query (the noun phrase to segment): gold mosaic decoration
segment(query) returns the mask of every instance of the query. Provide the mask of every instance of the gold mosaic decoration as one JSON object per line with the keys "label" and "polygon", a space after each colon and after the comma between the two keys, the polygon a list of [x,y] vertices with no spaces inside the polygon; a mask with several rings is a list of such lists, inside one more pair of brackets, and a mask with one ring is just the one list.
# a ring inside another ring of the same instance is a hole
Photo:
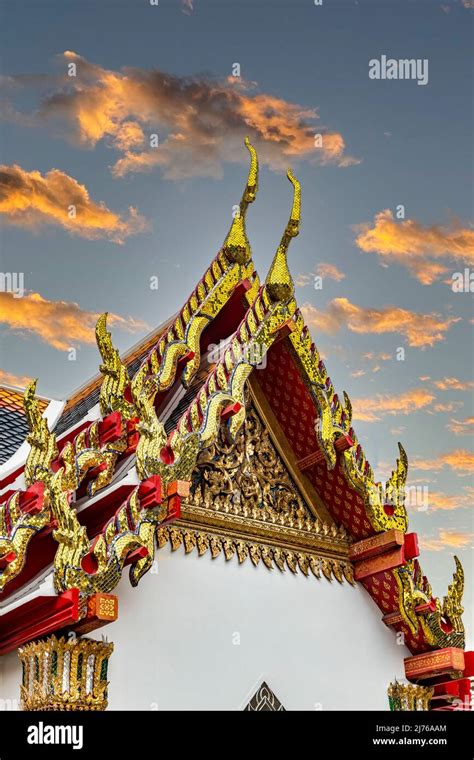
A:
{"label": "gold mosaic decoration", "polygon": [[[323,576],[330,581],[334,578],[341,584],[345,580],[354,586],[353,568],[350,562],[324,556],[316,551],[303,550],[296,548],[281,547],[281,543],[284,531],[276,529],[272,544],[261,541],[261,527],[257,521],[250,526],[256,535],[255,542],[244,536],[240,539],[228,536],[229,522],[227,518],[219,533],[183,528],[180,520],[171,528],[159,528],[157,533],[158,547],[162,549],[168,542],[174,552],[182,545],[186,554],[196,550],[200,556],[209,552],[213,560],[222,553],[227,562],[236,556],[240,564],[249,558],[256,567],[261,562],[269,569],[277,568],[283,573],[287,568],[293,573],[301,572],[305,576],[313,575],[319,580]],[[308,545],[308,536],[303,538]]]}
{"label": "gold mosaic decoration", "polygon": [[[139,497],[139,487],[136,487],[123,505],[109,521],[102,532],[92,542],[88,537],[86,528],[80,524],[74,508],[69,505],[69,495],[63,484],[63,470],[54,475],[51,486],[51,497],[52,513],[57,525],[52,534],[58,545],[54,560],[54,580],[56,591],[61,592],[71,588],[79,588],[82,593],[87,595],[97,592],[110,593],[120,581],[124,565],[131,552],[146,549],[146,556],[131,563],[130,578],[132,585],[136,586],[143,575],[151,566],[154,558],[154,539],[156,528],[166,516],[168,510],[164,504],[152,509],[141,509]],[[89,560],[88,565],[84,565],[87,556]]]}
{"label": "gold mosaic decoration", "polygon": [[22,667],[21,702],[24,711],[104,711],[107,707],[107,678],[108,662],[113,650],[113,643],[83,638],[74,638],[67,640],[53,636],[48,639],[30,643],[20,648],[18,652]]}
{"label": "gold mosaic decoration", "polygon": [[408,517],[405,506],[405,489],[408,472],[408,460],[403,446],[399,443],[399,457],[390,477],[386,482],[384,487],[382,483],[375,481],[372,469],[366,466],[365,456],[354,439],[354,446],[343,453],[343,467],[347,480],[363,498],[366,514],[372,526],[376,532],[381,532],[396,529],[406,533],[408,526]]}
{"label": "gold mosaic decoration", "polygon": [[[31,447],[24,471],[27,485],[44,485],[43,508],[38,514],[21,512],[21,491],[0,507],[0,559],[14,554],[0,571],[0,590],[23,569],[30,537],[50,522],[52,512],[58,524],[53,534],[59,544],[55,562],[55,581],[58,592],[77,585],[84,594],[112,590],[119,581],[127,556],[136,549],[147,549],[131,567],[132,584],[137,582],[150,565],[154,536],[158,530],[159,540],[204,552],[219,553],[273,566],[352,580],[347,536],[309,516],[295,488],[292,493],[281,469],[270,473],[254,447],[255,468],[249,481],[242,461],[232,472],[232,479],[239,484],[240,501],[235,502],[226,489],[230,476],[215,464],[221,457],[232,470],[230,455],[239,458],[238,435],[246,422],[246,381],[276,340],[287,334],[317,409],[316,434],[328,468],[333,469],[339,460],[348,484],[363,497],[366,515],[376,533],[394,528],[406,532],[407,516],[404,501],[408,464],[402,445],[396,467],[384,487],[377,481],[351,426],[352,408],[346,393],[340,401],[294,299],[294,287],[287,261],[288,246],[299,231],[301,202],[300,185],[289,170],[287,176],[293,186],[292,211],[263,287],[253,267],[245,226],[246,211],[257,195],[258,163],[255,151],[246,138],[251,164],[242,199],[223,246],[171,326],[131,380],[107,329],[107,314],[97,320],[96,339],[102,359],[101,414],[119,413],[125,429],[119,440],[101,445],[97,420],[66,444],[60,454],[62,468],[53,477],[52,464],[59,456],[55,437],[49,430],[35,397],[35,382],[25,392],[25,409],[30,431],[27,439]],[[170,481],[190,481],[199,471],[208,482],[193,492],[194,503],[184,503],[180,524],[162,529],[163,508],[141,511],[137,488],[99,537],[91,543],[68,502],[87,476],[89,496],[111,482],[118,459],[127,449],[127,424],[137,422],[136,470],[141,481],[159,474],[165,495]],[[216,365],[169,437],[155,410],[155,397],[174,384],[178,370],[183,366],[182,383],[189,386],[201,364],[200,339],[204,330],[242,284],[249,307],[240,326],[228,341],[223,358]],[[437,599],[435,612],[415,613],[419,601],[431,601],[431,592],[414,564],[394,571],[399,584],[402,615],[414,634],[421,628],[430,646],[462,646],[464,641],[461,600],[463,585],[463,570],[456,557],[456,574],[442,605]],[[341,436],[350,437],[353,445],[338,456],[336,443]],[[94,573],[82,566],[86,557],[96,565]],[[269,462],[275,462],[270,446],[262,445]],[[251,412],[248,425],[255,425],[256,416]],[[227,444],[221,437],[224,419]]]}
{"label": "gold mosaic decoration", "polygon": [[42,483],[44,487],[42,510],[36,513],[23,512],[20,507],[20,490],[13,493],[5,504],[0,505],[0,558],[13,557],[0,572],[0,592],[14,578],[20,573],[24,566],[30,541],[37,532],[49,524],[50,520],[49,497],[49,487],[51,475],[50,465],[57,455],[56,437],[49,432],[47,421],[43,418],[36,394],[36,380],[33,380],[26,389],[24,395],[24,410],[29,429],[29,433],[26,439],[30,446],[24,473],[27,487]]}
{"label": "gold mosaic decoration", "polygon": [[228,301],[237,286],[245,280],[249,281],[252,286],[245,296],[250,304],[260,284],[251,257],[251,252],[245,229],[245,220],[248,207],[255,199],[258,187],[258,164],[255,150],[246,137],[245,143],[251,157],[247,183],[239,207],[223,246],[179,314],[174,323],[151,352],[144,363],[147,373],[154,376],[154,394],[170,388],[175,379],[179,360],[188,357],[182,376],[184,387],[188,387],[200,366],[200,340],[203,330],[217,315]]}
{"label": "gold mosaic decoration", "polygon": [[296,329],[288,336],[306,376],[309,389],[318,411],[318,418],[315,430],[317,438],[328,468],[333,469],[337,462],[336,440],[343,435],[350,435],[353,445],[342,453],[343,471],[348,482],[363,498],[366,514],[375,532],[381,532],[394,528],[406,532],[408,525],[408,518],[404,504],[405,498],[405,488],[408,471],[408,461],[403,447],[399,444],[399,457],[395,468],[385,485],[375,481],[374,474],[351,426],[352,420],[352,407],[348,395],[344,392],[344,405],[340,400],[329,377],[301,313],[298,310],[295,320]]}
{"label": "gold mosaic decoration", "polygon": [[[235,437],[245,417],[244,387],[252,369],[262,361],[268,349],[277,338],[281,328],[290,323],[296,309],[296,304],[293,295],[293,284],[286,263],[287,242],[283,253],[280,245],[275,257],[279,267],[273,266],[265,285],[261,289],[237,331],[229,342],[222,359],[210,373],[207,380],[168,440],[163,424],[158,420],[154,404],[159,387],[155,376],[147,375],[147,365],[143,365],[132,380],[132,394],[140,419],[138,427],[140,438],[136,453],[136,465],[140,480],[158,473],[167,483],[169,479],[189,480],[196,461],[198,451],[211,445],[219,432],[221,416],[225,409],[234,409],[228,427],[231,438]],[[272,287],[283,280],[287,281],[288,289],[285,293],[286,300],[277,300]],[[299,192],[299,185],[289,172],[296,198]]]}
{"label": "gold mosaic decoration", "polygon": [[429,711],[434,690],[429,687],[410,684],[402,684],[395,680],[390,684],[387,692],[391,711]]}
{"label": "gold mosaic decoration", "polygon": [[103,362],[99,368],[104,378],[101,385],[99,402],[102,417],[116,411],[120,412],[124,420],[128,420],[135,416],[135,410],[132,403],[125,399],[125,393],[130,383],[127,367],[122,363],[118,350],[113,346],[111,335],[107,329],[107,313],[103,313],[98,319],[95,331],[97,345]]}
{"label": "gold mosaic decoration", "polygon": [[435,612],[427,611],[418,613],[416,609],[419,605],[433,602],[431,587],[423,573],[417,560],[411,560],[400,568],[393,570],[393,574],[399,588],[399,609],[404,621],[415,636],[422,630],[425,640],[432,646],[438,648],[454,647],[464,649],[465,645],[465,631],[462,619],[463,608],[462,599],[464,588],[464,572],[459,559],[455,556],[456,569],[451,583],[448,588],[448,592],[441,603],[437,597],[434,601],[436,606]]}
{"label": "gold mosaic decoration", "polygon": [[310,512],[273,443],[270,434],[257,413],[247,392],[245,420],[234,442],[228,440],[225,425],[221,425],[219,436],[212,446],[200,452],[193,474],[189,499],[182,503],[181,518],[170,526],[159,528],[157,532],[159,547],[170,544],[173,550],[183,545],[186,554],[196,549],[200,556],[209,552],[214,559],[222,553],[228,561],[235,556],[240,563],[248,559],[255,565],[261,563],[270,569],[275,567],[314,576],[354,583],[352,565],[348,559],[349,540],[344,528],[326,524]]}

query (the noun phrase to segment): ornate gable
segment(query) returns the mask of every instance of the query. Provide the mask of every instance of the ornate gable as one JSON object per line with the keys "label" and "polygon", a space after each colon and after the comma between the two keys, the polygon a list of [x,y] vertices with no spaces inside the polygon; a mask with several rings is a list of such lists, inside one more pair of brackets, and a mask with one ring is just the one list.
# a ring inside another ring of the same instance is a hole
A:
{"label": "ornate gable", "polygon": [[258,412],[253,394],[249,387],[245,399],[245,420],[234,441],[230,440],[226,424],[221,424],[218,437],[212,445],[199,453],[196,466],[192,474],[189,499],[181,503],[181,518],[170,526],[158,529],[158,542],[161,547],[169,541],[174,550],[182,545],[187,553],[196,548],[200,555],[209,551],[214,559],[222,552],[228,561],[235,555],[241,563],[249,558],[255,566],[261,561],[269,568],[277,567],[282,571],[287,569],[320,578],[322,573],[329,580],[334,577],[341,582],[345,579],[353,583],[352,566],[348,560],[349,540],[344,529],[325,522],[313,513],[297,485],[297,473],[291,473],[289,464],[278,450],[275,431],[271,430]]}

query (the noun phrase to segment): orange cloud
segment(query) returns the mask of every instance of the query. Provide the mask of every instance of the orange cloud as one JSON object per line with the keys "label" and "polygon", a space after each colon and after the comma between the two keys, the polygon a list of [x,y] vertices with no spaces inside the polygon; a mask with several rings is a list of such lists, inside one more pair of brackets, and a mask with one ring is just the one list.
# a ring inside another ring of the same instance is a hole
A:
{"label": "orange cloud", "polygon": [[472,541],[472,534],[454,530],[440,529],[437,538],[426,538],[420,537],[420,547],[426,551],[442,551],[448,548],[452,548],[461,549],[469,547]]}
{"label": "orange cloud", "polygon": [[18,376],[12,373],[0,369],[0,384],[9,385],[18,388],[25,388],[31,380],[31,377],[27,376]]}
{"label": "orange cloud", "polygon": [[464,507],[473,507],[473,496],[471,492],[460,495],[449,495],[439,492],[434,492],[429,490],[427,498],[429,509],[434,511],[441,510],[447,510],[449,511]]}
{"label": "orange cloud", "polygon": [[[71,347],[81,343],[88,344],[96,343],[94,329],[99,314],[82,310],[76,303],[61,301],[50,301],[44,298],[38,293],[33,293],[21,298],[16,298],[10,293],[0,292],[0,322],[6,325],[13,330],[37,335],[46,343],[59,350],[67,350]],[[109,314],[108,323],[130,332],[137,332],[148,328],[144,322],[130,318],[124,318],[115,314]]]}
{"label": "orange cloud", "polygon": [[0,169],[0,213],[9,224],[34,230],[45,224],[60,226],[71,234],[90,239],[106,238],[116,243],[123,243],[127,236],[143,231],[146,227],[145,219],[138,215],[133,207],[129,207],[129,215],[126,219],[111,211],[102,203],[96,203],[91,200],[85,186],[78,183],[75,179],[54,168],[43,176],[39,171],[28,172],[17,165],[10,166],[2,165]]}
{"label": "orange cloud", "polygon": [[450,226],[433,225],[426,227],[414,220],[395,220],[391,211],[387,209],[376,215],[373,224],[363,224],[356,227],[357,235],[355,242],[362,251],[378,254],[381,263],[386,264],[395,262],[406,267],[415,278],[424,285],[428,285],[442,278],[449,270],[447,262],[451,261],[460,264],[474,264],[474,230],[463,226],[457,221],[453,221]]}
{"label": "orange cloud", "polygon": [[322,262],[315,268],[314,273],[307,273],[299,274],[295,279],[295,284],[299,287],[304,287],[314,280],[315,276],[319,276],[324,279],[325,278],[332,279],[336,281],[340,281],[344,279],[346,275],[342,272],[334,265]]}
{"label": "orange cloud", "polygon": [[433,411],[437,413],[441,413],[452,412],[457,410],[463,406],[463,402],[451,402],[447,403],[438,403],[434,405]]}
{"label": "orange cloud", "polygon": [[[295,104],[269,94],[254,92],[256,86],[237,77],[220,81],[202,77],[179,77],[157,70],[127,68],[117,71],[106,69],[91,63],[73,51],[65,51],[62,56],[63,64],[76,66],[77,77],[64,76],[52,84],[51,77],[43,77],[50,85],[35,117],[23,114],[25,124],[51,122],[67,126],[67,138],[89,148],[104,140],[121,154],[113,167],[114,176],[122,177],[131,172],[145,172],[160,166],[165,177],[173,180],[196,176],[221,176],[223,161],[238,162],[242,160],[242,141],[248,132],[259,152],[260,162],[278,170],[285,170],[290,159],[308,159],[316,163],[346,166],[358,162],[347,155],[345,142],[341,134],[320,124],[318,110]],[[4,109],[5,117],[12,119],[11,108]],[[22,115],[15,112],[14,119],[21,122]],[[315,138],[319,133],[323,142],[319,146]]]}
{"label": "orange cloud", "polygon": [[433,460],[425,459],[416,459],[411,462],[411,467],[416,470],[438,471],[446,466],[461,475],[466,475],[473,472],[474,466],[474,453],[464,449],[459,449],[443,454]]}
{"label": "orange cloud", "polygon": [[430,406],[435,397],[432,393],[424,389],[413,389],[397,395],[381,394],[366,398],[352,399],[353,413],[353,418],[361,421],[372,422],[378,421],[387,415],[407,415]]}
{"label": "orange cloud", "polygon": [[330,334],[335,332],[344,327],[357,334],[374,334],[397,333],[405,336],[409,346],[417,348],[425,348],[445,339],[445,333],[460,319],[455,317],[443,317],[436,313],[426,314],[421,314],[397,307],[387,306],[380,309],[361,307],[351,303],[347,298],[336,298],[331,301],[326,311],[318,311],[313,305],[305,304],[301,310],[309,326]]}
{"label": "orange cloud", "polygon": [[471,390],[474,386],[474,381],[461,381],[454,377],[444,378],[440,380],[433,381],[434,386],[441,390],[461,390],[459,391]]}
{"label": "orange cloud", "polygon": [[315,269],[316,274],[323,278],[327,278],[332,279],[339,282],[344,279],[346,275],[338,269],[335,265],[328,263],[321,262]]}
{"label": "orange cloud", "polygon": [[469,417],[462,421],[451,419],[447,426],[448,429],[456,435],[472,435],[474,431],[474,417]]}

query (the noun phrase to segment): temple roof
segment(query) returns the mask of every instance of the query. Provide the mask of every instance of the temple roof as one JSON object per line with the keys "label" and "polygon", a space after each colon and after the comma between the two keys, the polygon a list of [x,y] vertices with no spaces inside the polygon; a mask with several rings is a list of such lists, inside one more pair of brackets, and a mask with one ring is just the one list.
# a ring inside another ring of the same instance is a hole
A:
{"label": "temple roof", "polygon": [[[53,561],[55,589],[61,595],[77,587],[83,598],[98,590],[110,593],[119,581],[125,564],[130,564],[131,584],[136,585],[153,561],[155,531],[164,536],[162,522],[176,518],[176,499],[184,501],[185,524],[197,528],[187,535],[192,547],[197,545],[198,524],[212,525],[212,536],[234,517],[242,535],[262,535],[263,547],[241,539],[239,559],[250,554],[253,561],[301,572],[352,580],[351,555],[357,575],[383,613],[385,623],[404,635],[411,652],[464,644],[461,610],[463,575],[459,561],[444,603],[432,597],[431,588],[418,563],[416,535],[407,533],[408,519],[404,503],[408,463],[402,445],[394,470],[385,484],[377,482],[352,426],[352,411],[348,395],[338,396],[296,302],[287,258],[290,242],[299,233],[300,185],[289,170],[287,176],[294,190],[290,215],[264,284],[255,270],[245,230],[245,214],[257,191],[258,166],[255,151],[246,140],[251,157],[250,170],[238,213],[222,247],[180,311],[121,358],[107,329],[107,314],[98,319],[95,336],[102,359],[101,374],[70,397],[54,432],[48,429],[34,384],[27,389],[24,402],[31,449],[23,472],[27,489],[12,490],[0,508],[0,539],[5,541],[0,572],[0,600],[26,583]],[[254,511],[240,513],[237,506],[218,515],[188,503],[186,485],[192,482],[201,457],[212,450],[223,431],[234,442],[246,421],[248,390],[312,513],[312,519]],[[367,559],[382,540],[391,549],[390,564],[368,573]],[[294,535],[295,549],[281,549],[266,522],[283,524]],[[28,543],[38,542],[43,533],[48,539],[34,562],[29,561]],[[301,550],[306,541],[322,550],[321,558]],[[15,544],[16,531],[29,531],[27,539]],[[21,502],[33,501],[37,506],[26,514]],[[153,519],[142,505],[154,499]],[[19,394],[9,402],[18,416]],[[220,538],[212,551],[220,551],[225,544]],[[351,554],[348,546],[352,541],[359,549]],[[322,535],[334,538],[332,549]],[[202,538],[201,549],[213,541]],[[95,418],[86,416],[97,405]],[[165,535],[173,542],[173,533],[173,529]]]}
{"label": "temple roof", "polygon": [[[98,403],[103,377],[99,373],[81,386],[67,399],[62,413],[54,429],[58,436],[76,424]],[[147,355],[161,337],[175,317],[171,317],[125,352],[122,359],[129,372],[133,375]]]}
{"label": "temple roof", "polygon": [[[0,385],[0,464],[2,464],[10,458],[24,441],[28,433],[28,427],[23,404],[24,389],[21,389],[6,385]],[[49,403],[49,399],[39,397],[38,401],[41,411],[44,412]]]}

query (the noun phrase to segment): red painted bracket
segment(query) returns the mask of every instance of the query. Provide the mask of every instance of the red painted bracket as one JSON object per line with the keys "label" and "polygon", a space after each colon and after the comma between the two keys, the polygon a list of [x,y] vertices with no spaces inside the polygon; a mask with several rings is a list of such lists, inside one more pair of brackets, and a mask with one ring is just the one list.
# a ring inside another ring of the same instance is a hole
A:
{"label": "red painted bracket", "polygon": [[40,596],[33,599],[21,606],[6,613],[0,617],[0,655],[7,653],[30,641],[52,633],[71,625],[79,620],[79,589],[75,588],[56,596]]}
{"label": "red painted bracket", "polygon": [[122,420],[121,412],[113,412],[101,420],[98,425],[98,434],[101,447],[107,443],[119,440],[123,433]]}
{"label": "red painted bracket", "polygon": [[226,422],[232,417],[239,412],[242,406],[239,402],[234,402],[236,403],[231,404],[224,408],[221,414],[221,421]]}
{"label": "red painted bracket", "polygon": [[150,509],[155,507],[162,503],[163,498],[162,489],[161,478],[159,475],[155,475],[141,482],[138,491],[138,496],[141,508],[146,509]]}
{"label": "red painted bracket", "polygon": [[418,546],[417,533],[405,534],[401,531],[393,529],[359,541],[350,547],[349,558],[355,563],[354,572],[355,579],[359,581],[374,575],[400,567],[408,560],[418,556]]}
{"label": "red painted bracket", "polygon": [[35,515],[42,511],[44,502],[44,495],[45,487],[42,482],[37,482],[24,491],[20,492],[19,503],[20,508],[25,514]]}
{"label": "red painted bracket", "polygon": [[[308,469],[314,465],[325,461],[324,453],[319,449],[316,451],[311,453],[297,462],[298,466],[301,471]],[[341,435],[336,439],[335,448],[338,453],[342,453],[352,447],[354,443],[351,437],[347,435]]]}

